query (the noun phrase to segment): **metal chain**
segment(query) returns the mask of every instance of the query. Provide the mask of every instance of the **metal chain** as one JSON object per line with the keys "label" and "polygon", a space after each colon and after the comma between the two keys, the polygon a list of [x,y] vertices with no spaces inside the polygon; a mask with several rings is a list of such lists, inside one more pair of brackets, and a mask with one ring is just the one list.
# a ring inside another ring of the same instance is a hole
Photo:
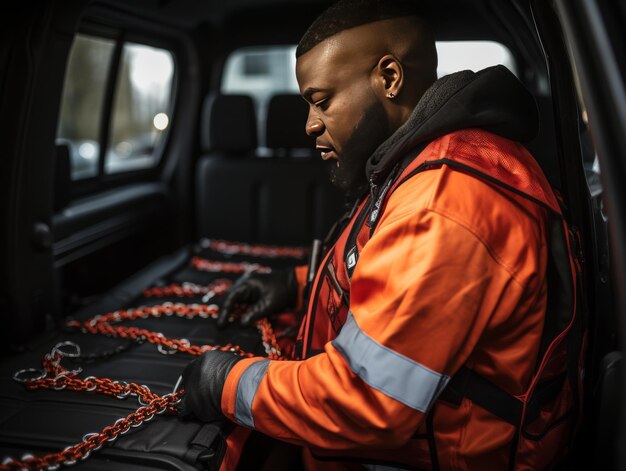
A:
{"label": "metal chain", "polygon": [[243,262],[236,263],[232,262],[224,262],[207,259],[197,256],[191,258],[191,265],[198,270],[208,272],[244,273],[245,272],[270,273],[272,271],[271,267],[255,263]]}
{"label": "metal chain", "polygon": [[[254,354],[245,352],[237,345],[229,343],[222,346],[202,345],[204,346],[191,345],[187,339],[169,339],[161,333],[141,328],[116,325],[121,322],[152,317],[171,316],[190,318],[197,317],[206,318],[210,317],[217,318],[219,309],[217,305],[170,303],[164,303],[159,305],[147,306],[126,310],[121,310],[99,315],[85,321],[71,320],[66,323],[66,327],[79,330],[84,333],[97,334],[126,339],[144,341],[158,346],[160,353],[169,354],[179,351],[194,355],[200,355],[206,351],[213,350],[232,351],[246,357],[256,356]],[[255,324],[260,331],[265,349],[270,359],[278,359],[282,356],[271,325],[265,318]]]}
{"label": "metal chain", "polygon": [[283,247],[255,244],[247,244],[222,240],[206,239],[201,239],[200,244],[201,248],[209,249],[227,255],[232,255],[239,254],[270,258],[286,257],[293,258],[302,258],[306,257],[309,249],[296,247]]}
{"label": "metal chain", "polygon": [[[96,378],[92,376],[83,379],[77,378],[82,369],[68,370],[60,364],[64,357],[80,357],[80,347],[72,342],[63,342],[56,345],[42,360],[43,369],[37,370],[32,368],[21,370],[15,373],[14,380],[23,383],[28,390],[45,389],[82,391],[101,394],[118,398],[137,397],[140,405],[138,409],[124,418],[120,418],[112,425],[106,426],[100,433],[89,433],[84,436],[81,442],[66,448],[62,451],[38,457],[28,454],[17,460],[6,458],[0,465],[0,471],[21,470],[57,469],[62,465],[73,465],[79,460],[84,460],[107,443],[115,441],[117,437],[153,419],[154,416],[167,412],[176,413],[174,407],[180,400],[184,391],[182,390],[161,396],[151,392],[147,386],[121,381],[114,381],[108,378]],[[75,348],[75,352],[66,352],[67,347]],[[29,378],[34,373],[38,374]]]}
{"label": "metal chain", "polygon": [[198,285],[194,283],[187,282],[180,284],[176,283],[172,283],[166,286],[157,286],[144,289],[143,294],[146,297],[188,297],[203,296],[202,301],[207,302],[215,296],[221,295],[231,287],[233,282],[227,279],[219,279],[206,286]]}
{"label": "metal chain", "polygon": [[[140,407],[135,411],[99,432],[86,434],[80,443],[67,447],[63,451],[38,457],[28,454],[17,460],[6,458],[0,465],[0,471],[21,470],[57,469],[62,465],[70,465],[87,458],[105,444],[115,441],[117,437],[151,420],[156,415],[166,412],[176,412],[173,406],[179,402],[184,391],[177,391],[161,396],[151,392],[147,386],[91,376],[83,379],[79,378],[82,368],[70,370],[60,364],[64,357],[83,364],[88,356],[81,355],[79,346],[67,340],[56,345],[42,360],[43,369],[28,368],[15,372],[14,379],[30,390],[42,389],[69,390],[101,394],[121,399],[137,397]],[[231,351],[245,357],[254,357],[254,354],[246,352],[236,344],[192,346],[187,339],[169,339],[161,333],[133,327],[115,325],[125,321],[165,316],[217,318],[219,310],[218,305],[170,303],[115,311],[83,321],[71,320],[66,323],[66,327],[88,333],[126,339],[133,342],[106,353],[118,353],[127,349],[132,344],[146,341],[156,345],[162,354],[172,354],[178,351],[198,356],[209,350]],[[189,283],[147,288],[143,293],[145,297],[186,297],[203,296],[202,300],[205,304],[213,297],[222,294],[232,286],[232,280],[220,279],[206,286]],[[271,257],[286,256],[302,256],[306,253],[293,249],[228,243],[224,241],[209,241],[205,246],[226,253],[241,253]],[[202,271],[235,273],[248,272],[270,273],[271,267],[252,263],[226,263],[194,257],[191,262],[195,268]],[[268,358],[272,360],[283,360],[276,336],[269,321],[263,319],[256,322]]]}
{"label": "metal chain", "polygon": [[[136,411],[106,427],[101,432],[86,434],[80,443],[67,447],[63,451],[38,457],[24,455],[20,460],[6,459],[0,464],[0,471],[57,469],[62,465],[70,465],[87,458],[106,443],[115,441],[117,437],[167,411],[175,413],[174,405],[181,401],[183,390],[160,396],[151,392],[147,386],[91,376],[83,379],[77,378],[82,369],[68,370],[60,364],[63,358],[77,359],[82,357],[79,346],[71,341],[58,343],[42,360],[43,370],[31,368],[18,371],[14,376],[15,380],[24,384],[27,390],[45,389],[68,390],[97,393],[122,399],[133,396],[138,398],[140,406]],[[212,346],[208,345],[198,346],[192,345],[185,339],[169,339],[160,333],[132,327],[113,325],[124,321],[174,315],[187,318],[200,317],[217,317],[219,309],[217,305],[166,303],[159,305],[111,312],[82,321],[72,320],[67,322],[67,327],[80,330],[85,333],[99,334],[156,344],[161,353],[170,354],[179,351],[198,356],[209,350],[232,351],[244,357],[252,357],[256,355],[246,352],[237,345]],[[259,331],[268,358],[272,360],[283,360],[272,326],[266,318],[254,323]],[[228,283],[209,287],[216,294]]]}
{"label": "metal chain", "polygon": [[[57,344],[42,360],[43,370],[30,368],[18,371],[14,376],[15,380],[24,384],[27,390],[45,389],[68,390],[97,393],[122,399],[136,396],[141,407],[136,411],[106,427],[101,432],[86,434],[80,443],[66,448],[61,452],[53,453],[40,457],[25,455],[20,460],[6,459],[0,465],[0,471],[21,470],[58,469],[60,465],[70,465],[87,458],[106,443],[115,441],[117,437],[167,411],[175,413],[174,405],[180,402],[184,389],[162,396],[152,393],[147,386],[91,376],[81,380],[78,375],[83,369],[69,370],[60,365],[63,357],[74,358],[80,357],[80,349],[77,344],[68,341]],[[140,329],[131,332],[125,331],[129,338],[135,335],[144,337],[147,341],[168,347],[174,351],[182,351],[194,355],[199,355],[208,350],[229,350],[245,357],[251,357],[255,354],[247,353],[238,346],[191,346],[178,339],[168,339],[158,333],[150,332]],[[114,336],[124,328],[120,326],[113,328],[108,322],[112,320],[127,320],[145,317],[145,310],[136,309],[128,311],[117,311],[82,322],[71,321],[72,327],[79,327],[83,332],[104,333]],[[260,332],[269,359],[276,360],[283,360],[271,324],[265,318],[255,323]],[[153,306],[150,315],[156,312],[167,315],[175,314],[190,317],[215,310],[216,305],[206,306],[204,311],[195,307],[170,304],[166,306]],[[67,351],[68,346],[75,350]]]}

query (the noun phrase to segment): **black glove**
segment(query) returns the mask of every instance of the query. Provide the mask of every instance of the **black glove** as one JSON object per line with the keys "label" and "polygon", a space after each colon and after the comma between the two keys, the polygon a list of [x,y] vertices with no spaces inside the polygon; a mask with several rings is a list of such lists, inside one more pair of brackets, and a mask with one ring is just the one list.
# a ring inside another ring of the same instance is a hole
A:
{"label": "black glove", "polygon": [[224,419],[221,407],[222,392],[227,375],[231,369],[242,357],[235,353],[216,350],[206,352],[189,363],[183,371],[180,388],[184,390],[182,400],[177,406],[177,411],[182,418],[195,417],[204,422],[220,421]]}
{"label": "black glove", "polygon": [[298,286],[293,268],[287,270],[280,270],[267,274],[250,274],[239,279],[229,290],[218,317],[217,324],[220,328],[225,325],[235,304],[249,304],[248,308],[241,313],[240,322],[244,326],[249,325],[252,321],[278,313],[287,308],[295,306],[297,300]]}

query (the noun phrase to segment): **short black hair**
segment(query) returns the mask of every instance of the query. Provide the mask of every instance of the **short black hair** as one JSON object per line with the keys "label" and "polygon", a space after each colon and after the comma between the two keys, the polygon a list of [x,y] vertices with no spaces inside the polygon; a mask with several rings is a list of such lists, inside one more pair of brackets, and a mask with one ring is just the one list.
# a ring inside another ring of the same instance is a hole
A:
{"label": "short black hair", "polygon": [[326,39],[342,31],[376,21],[400,17],[419,16],[419,12],[415,0],[339,0],[323,12],[311,25],[300,40],[296,50],[296,59]]}

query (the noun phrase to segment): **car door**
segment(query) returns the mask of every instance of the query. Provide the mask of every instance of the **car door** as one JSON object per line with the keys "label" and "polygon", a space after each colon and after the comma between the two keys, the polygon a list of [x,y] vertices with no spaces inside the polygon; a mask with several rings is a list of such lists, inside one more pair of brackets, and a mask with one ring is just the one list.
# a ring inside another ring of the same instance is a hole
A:
{"label": "car door", "polygon": [[[624,330],[626,255],[624,251],[626,190],[623,183],[626,177],[626,87],[625,32],[626,7],[625,3],[602,0],[557,0],[552,3],[533,1],[534,14],[551,66],[552,82],[563,107],[569,107],[570,113],[561,113],[561,138],[565,152],[580,152],[585,163],[584,180],[569,169],[569,198],[572,210],[579,212],[579,218],[589,221],[588,236],[582,248],[587,254],[585,275],[587,292],[585,297],[589,311],[589,349],[585,384],[587,417],[583,424],[579,450],[574,451],[571,465],[585,463],[585,469],[623,470],[626,463],[622,448],[626,409],[622,393],[624,380],[623,349]],[[575,96],[566,97],[563,90],[568,86],[575,90]]]}
{"label": "car door", "polygon": [[[1,135],[4,149],[2,183],[0,252],[2,256],[0,298],[4,328],[1,334],[5,345],[19,345],[45,329],[155,259],[182,245],[181,213],[173,185],[175,156],[190,153],[186,146],[193,141],[193,130],[178,132],[178,140],[172,138],[178,102],[197,87],[178,88],[185,78],[184,32],[168,30],[147,23],[139,26],[126,16],[114,11],[98,11],[80,2],[26,2],[2,18],[2,33],[0,99],[4,117]],[[194,115],[192,106],[185,111]]]}

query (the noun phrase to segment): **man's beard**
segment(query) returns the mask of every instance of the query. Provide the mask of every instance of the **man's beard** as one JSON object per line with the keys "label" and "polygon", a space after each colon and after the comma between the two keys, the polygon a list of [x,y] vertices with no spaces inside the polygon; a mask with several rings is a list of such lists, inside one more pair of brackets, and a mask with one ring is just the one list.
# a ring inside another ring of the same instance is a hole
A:
{"label": "man's beard", "polygon": [[373,153],[387,138],[389,134],[389,121],[381,103],[376,100],[363,114],[357,123],[350,137],[343,148],[338,167],[334,159],[326,161],[329,168],[330,180],[334,185],[343,190],[350,196],[358,197],[367,189],[368,185],[365,170],[365,165],[368,159]]}

